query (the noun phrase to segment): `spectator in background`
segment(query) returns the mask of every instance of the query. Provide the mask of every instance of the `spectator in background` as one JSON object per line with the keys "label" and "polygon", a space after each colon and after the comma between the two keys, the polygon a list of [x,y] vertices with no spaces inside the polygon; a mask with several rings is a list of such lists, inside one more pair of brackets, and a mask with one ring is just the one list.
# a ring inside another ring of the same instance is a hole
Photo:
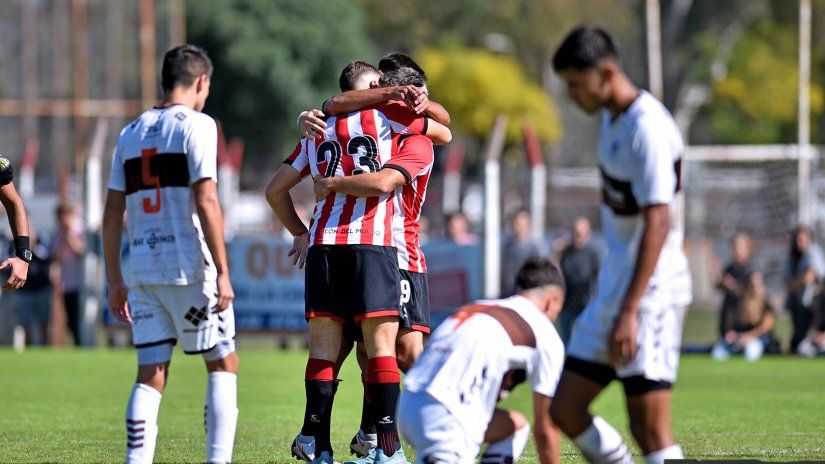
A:
{"label": "spectator in background", "polygon": [[713,346],[712,355],[714,359],[721,360],[729,358],[731,354],[744,354],[745,358],[750,361],[758,360],[764,352],[778,352],[778,344],[775,340],[772,333],[775,319],[775,312],[768,302],[766,295],[763,275],[759,272],[751,272],[745,279],[737,299],[737,305],[729,309],[723,322],[724,336]]}
{"label": "spectator in background", "polygon": [[541,246],[530,238],[531,228],[531,218],[528,211],[523,209],[516,212],[511,219],[511,233],[505,240],[502,247],[501,291],[503,297],[509,296],[514,293],[515,277],[522,265],[528,258],[535,257],[540,257],[542,254]]}
{"label": "spectator in background", "polygon": [[81,316],[80,297],[84,281],[83,274],[83,257],[85,250],[82,223],[78,208],[72,204],[61,203],[56,210],[57,222],[57,227],[52,244],[52,258],[57,264],[60,270],[60,279],[59,284],[67,319],[68,327],[73,337],[75,345],[80,346],[82,342],[80,332]]}
{"label": "spectator in background", "polygon": [[820,250],[812,244],[812,231],[804,226],[799,226],[792,232],[788,265],[786,272],[786,280],[787,296],[785,305],[792,317],[793,329],[790,347],[792,353],[796,353],[800,343],[806,336],[811,326],[813,317],[812,309],[818,288],[818,282],[825,272],[825,263]]}
{"label": "spectator in background", "polygon": [[572,242],[562,250],[560,258],[560,265],[565,281],[565,302],[559,318],[560,333],[563,342],[566,346],[574,324],[595,291],[601,262],[601,255],[591,243],[591,225],[588,219],[583,217],[579,217],[574,220],[571,232]]}
{"label": "spectator in background", "polygon": [[448,216],[447,221],[447,225],[448,239],[459,245],[476,245],[479,241],[479,236],[469,231],[469,222],[466,216],[461,211]]}
{"label": "spectator in background", "polygon": [[716,287],[723,292],[723,299],[720,312],[719,336],[723,338],[727,336],[727,323],[730,318],[730,313],[736,311],[740,305],[740,300],[747,285],[747,280],[753,271],[751,261],[751,257],[754,247],[752,236],[742,232],[734,234],[731,240],[732,258],[731,262],[726,265],[722,273],[716,280]]}
{"label": "spectator in background", "polygon": [[46,344],[48,338],[47,333],[51,310],[51,290],[49,272],[51,262],[49,248],[39,241],[39,237],[34,228],[30,226],[30,239],[32,258],[29,264],[27,283],[17,292],[14,305],[18,321],[25,331],[27,344],[37,346]]}

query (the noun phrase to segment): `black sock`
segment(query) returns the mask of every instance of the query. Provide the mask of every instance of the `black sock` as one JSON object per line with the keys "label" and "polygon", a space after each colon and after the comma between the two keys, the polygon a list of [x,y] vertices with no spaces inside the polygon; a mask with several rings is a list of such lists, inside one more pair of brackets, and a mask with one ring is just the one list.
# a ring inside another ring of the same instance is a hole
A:
{"label": "black sock", "polygon": [[395,417],[395,413],[400,390],[399,383],[374,383],[368,385],[369,394],[372,400],[375,416],[375,425],[377,430],[378,440],[378,448],[381,448],[386,456],[391,456],[397,451],[399,442]]}
{"label": "black sock", "polygon": [[376,429],[374,416],[375,416],[372,410],[372,403],[369,396],[368,385],[362,382],[363,388],[362,414],[361,418],[360,429],[367,434],[377,434]]}
{"label": "black sock", "polygon": [[327,451],[332,453],[330,442],[330,424],[331,412],[336,386],[336,381],[306,380],[305,384],[306,396],[307,400],[303,426],[301,430],[301,435],[315,437],[316,443],[316,455],[323,451]]}

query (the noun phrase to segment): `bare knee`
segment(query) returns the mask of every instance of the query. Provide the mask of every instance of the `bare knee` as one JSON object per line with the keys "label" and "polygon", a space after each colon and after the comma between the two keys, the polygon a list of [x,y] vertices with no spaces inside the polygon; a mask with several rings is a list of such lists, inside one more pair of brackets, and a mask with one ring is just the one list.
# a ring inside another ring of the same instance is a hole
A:
{"label": "bare knee", "polygon": [[163,392],[168,374],[168,370],[169,362],[164,363],[141,365],[138,366],[137,382],[148,386],[160,392]]}
{"label": "bare knee", "polygon": [[396,340],[398,332],[398,317],[376,317],[374,318],[365,318],[361,323],[361,327],[364,338],[364,343],[367,353],[369,359],[380,357],[396,357]]}
{"label": "bare knee", "polygon": [[220,359],[209,361],[205,361],[207,372],[220,372],[237,373],[239,364],[239,360],[236,352],[233,352],[228,355]]}
{"label": "bare knee", "polygon": [[645,454],[662,449],[674,444],[670,423],[670,391],[659,391],[636,396],[628,397],[628,411],[631,432],[635,440]]}
{"label": "bare knee", "polygon": [[396,355],[400,370],[405,373],[410,369],[415,361],[423,350],[423,333],[403,328],[399,333],[396,345]]}

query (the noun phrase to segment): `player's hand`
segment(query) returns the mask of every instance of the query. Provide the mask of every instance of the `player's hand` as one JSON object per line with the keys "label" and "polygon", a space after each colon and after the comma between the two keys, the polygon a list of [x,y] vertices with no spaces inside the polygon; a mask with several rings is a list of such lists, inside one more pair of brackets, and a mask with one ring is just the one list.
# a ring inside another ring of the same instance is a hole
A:
{"label": "player's hand", "polygon": [[313,188],[315,196],[316,203],[326,198],[333,193],[329,187],[327,178],[320,178],[313,184]]}
{"label": "player's hand", "polygon": [[413,110],[418,114],[422,114],[426,112],[430,105],[430,102],[427,94],[422,91],[413,101]]}
{"label": "player's hand", "polygon": [[29,264],[21,259],[16,257],[12,257],[7,259],[0,264],[0,269],[4,269],[7,267],[11,267],[11,272],[9,278],[3,286],[3,289],[12,290],[20,289],[25,283],[27,279],[27,275]]}
{"label": "player's hand", "polygon": [[217,283],[218,291],[218,301],[213,313],[219,313],[229,308],[234,298],[234,292],[229,277],[228,273],[222,273],[218,275]]}
{"label": "player's hand", "polygon": [[328,125],[321,119],[326,116],[322,111],[315,109],[303,112],[299,115],[298,122],[298,126],[302,136],[313,139],[322,134]]}
{"label": "player's hand", "polygon": [[109,283],[108,288],[109,311],[115,319],[121,322],[131,324],[132,320],[129,311],[127,299],[128,293],[128,289],[124,282]]}
{"label": "player's hand", "polygon": [[612,364],[615,366],[624,366],[630,364],[636,356],[637,350],[637,343],[636,339],[638,328],[638,311],[635,309],[625,309],[625,305],[623,305],[611,331],[609,341],[609,352]]}
{"label": "player's hand", "polygon": [[293,247],[287,255],[292,258],[292,264],[296,266],[300,269],[303,269],[306,261],[306,257],[309,246],[309,235],[308,230],[294,237],[293,242]]}

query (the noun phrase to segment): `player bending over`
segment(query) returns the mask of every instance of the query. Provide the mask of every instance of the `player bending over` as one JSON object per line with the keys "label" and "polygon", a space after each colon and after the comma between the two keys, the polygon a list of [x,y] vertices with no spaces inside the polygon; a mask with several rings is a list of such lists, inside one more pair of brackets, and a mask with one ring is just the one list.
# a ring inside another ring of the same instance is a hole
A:
{"label": "player bending over", "polygon": [[683,230],[673,209],[679,204],[679,173],[683,144],[679,131],[667,109],[651,95],[636,88],[621,68],[613,39],[602,29],[585,26],[574,29],[564,40],[554,55],[553,66],[566,83],[569,97],[584,111],[591,113],[601,109],[601,126],[597,150],[603,183],[602,226],[608,249],[601,268],[596,293],[575,324],[568,349],[568,355],[551,412],[554,420],[591,463],[631,463],[631,456],[619,433],[604,420],[589,413],[589,405],[611,381],[618,378],[624,387],[632,435],[644,453],[646,463],[657,464],[684,455],[672,436],[670,412],[671,388],[676,378],[684,311],[691,299],[691,284],[686,259],[682,250]]}
{"label": "player bending over", "polygon": [[274,177],[267,190],[267,199],[285,226],[294,236],[292,255],[300,267],[306,259],[306,314],[310,328],[310,354],[305,379],[307,402],[304,425],[296,443],[298,458],[319,463],[333,463],[329,433],[331,409],[336,387],[335,368],[344,336],[344,324],[357,324],[361,328],[368,357],[367,384],[378,417],[377,432],[378,445],[374,462],[407,462],[399,442],[394,418],[400,379],[395,354],[395,344],[398,328],[400,289],[397,261],[392,232],[392,219],[395,206],[389,194],[365,198],[335,194],[316,204],[309,233],[295,212],[289,192],[304,177],[311,173],[314,179],[348,176],[378,171],[398,154],[393,135],[442,132],[449,141],[449,130],[437,123],[409,112],[399,102],[331,118],[322,137],[301,140],[293,153]]}
{"label": "player bending over", "polygon": [[[152,463],[158,431],[157,417],[174,344],[180,339],[185,354],[202,354],[208,373],[204,418],[206,432],[206,462],[211,463],[231,463],[237,416],[236,374],[238,363],[234,339],[233,289],[230,282],[224,238],[223,217],[216,190],[217,150],[217,130],[215,122],[201,111],[209,94],[212,65],[205,51],[196,46],[186,45],[169,50],[164,57],[161,80],[166,97],[161,104],[145,112],[121,131],[113,161],[103,221],[104,248],[107,272],[110,311],[116,319],[131,324],[138,360],[138,376],[126,410],[127,464]],[[131,255],[128,290],[121,273],[120,256],[124,209],[128,215],[128,236]]]}
{"label": "player bending over", "polygon": [[[474,462],[485,439],[493,441],[486,449],[481,463],[512,463],[518,459],[528,439],[529,427],[521,416],[495,408],[503,387],[510,389],[523,377],[532,387],[536,448],[541,464],[559,463],[560,434],[550,418],[550,409],[562,367],[564,356],[563,345],[552,323],[561,309],[564,297],[564,284],[560,270],[546,258],[531,258],[520,269],[516,278],[516,295],[506,299],[481,301],[461,308],[441,324],[433,333],[424,351],[404,379],[404,389],[399,400],[398,417],[400,434],[415,448],[417,464],[461,464]],[[501,434],[502,422],[507,422],[512,417],[521,417],[512,435]]]}
{"label": "player bending over", "polygon": [[0,155],[0,200],[7,213],[12,234],[14,238],[15,256],[5,259],[0,265],[0,270],[11,266],[11,272],[9,277],[2,288],[8,290],[13,290],[21,288],[26,283],[29,264],[32,258],[32,254],[30,250],[29,225],[24,205],[13,184],[13,166],[8,159]]}

